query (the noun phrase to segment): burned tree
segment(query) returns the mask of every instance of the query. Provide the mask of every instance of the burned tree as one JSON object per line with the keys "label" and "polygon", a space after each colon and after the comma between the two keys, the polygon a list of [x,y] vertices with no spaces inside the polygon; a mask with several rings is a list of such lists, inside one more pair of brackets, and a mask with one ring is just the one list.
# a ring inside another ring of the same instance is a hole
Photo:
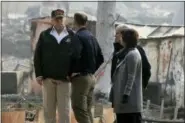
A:
{"label": "burned tree", "polygon": [[115,19],[115,14],[116,2],[112,2],[112,1],[110,2],[98,2],[97,18],[96,29],[96,36],[103,51],[103,54],[106,61],[108,60],[112,52],[113,46],[112,44],[114,40],[114,24],[116,17]]}

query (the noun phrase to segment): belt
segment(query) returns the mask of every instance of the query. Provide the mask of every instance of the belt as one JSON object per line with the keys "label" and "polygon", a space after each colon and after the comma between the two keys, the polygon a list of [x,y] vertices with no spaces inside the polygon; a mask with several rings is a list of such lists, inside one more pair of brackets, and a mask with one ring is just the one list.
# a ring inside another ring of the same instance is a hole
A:
{"label": "belt", "polygon": [[71,77],[71,78],[75,78],[76,77],[89,75],[91,73],[73,73]]}

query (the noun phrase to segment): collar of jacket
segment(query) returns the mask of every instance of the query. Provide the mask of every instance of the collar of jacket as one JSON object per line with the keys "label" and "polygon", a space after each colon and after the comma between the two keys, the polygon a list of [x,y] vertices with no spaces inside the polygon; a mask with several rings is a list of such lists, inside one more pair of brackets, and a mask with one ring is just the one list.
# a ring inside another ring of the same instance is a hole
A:
{"label": "collar of jacket", "polygon": [[130,50],[134,50],[136,48],[124,48],[118,52],[117,55],[117,56],[120,61],[124,59],[127,54]]}
{"label": "collar of jacket", "polygon": [[123,47],[120,43],[114,42],[113,44],[114,48],[114,52],[116,52],[120,51]]}
{"label": "collar of jacket", "polygon": [[[63,29],[61,32],[63,31],[67,32],[67,27],[65,25]],[[54,26],[53,26],[51,30],[52,31],[56,31],[57,33],[57,31]]]}
{"label": "collar of jacket", "polygon": [[[69,36],[74,34],[74,32],[70,29],[67,27],[66,26],[66,30],[69,34]],[[47,29],[46,32],[47,35],[50,35],[50,33],[53,29],[53,27],[51,27]]]}
{"label": "collar of jacket", "polygon": [[83,28],[80,28],[77,32],[81,31],[86,30],[86,27],[81,27]]}

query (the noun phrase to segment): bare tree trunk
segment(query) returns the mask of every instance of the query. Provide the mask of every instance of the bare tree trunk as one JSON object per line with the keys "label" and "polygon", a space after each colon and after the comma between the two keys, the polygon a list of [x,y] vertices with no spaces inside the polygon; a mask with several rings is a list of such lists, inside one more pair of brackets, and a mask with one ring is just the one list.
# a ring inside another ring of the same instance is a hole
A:
{"label": "bare tree trunk", "polygon": [[68,16],[69,10],[69,2],[67,1],[63,1],[65,2],[59,2],[57,3],[57,7],[61,9],[64,9],[65,11],[66,16]]}
{"label": "bare tree trunk", "polygon": [[97,39],[99,42],[100,46],[102,49],[103,54],[105,59],[105,61],[107,61],[112,53],[113,49],[114,33],[115,28],[114,27],[115,15],[116,2],[112,2],[112,1],[110,2],[98,2],[97,18],[96,27],[96,35]]}
{"label": "bare tree trunk", "polygon": [[70,2],[66,1],[66,6],[65,4],[66,10],[66,14],[68,17],[69,11],[69,3]]}
{"label": "bare tree trunk", "polygon": [[111,62],[108,62],[108,61],[112,55],[113,50],[114,34],[115,29],[114,26],[115,17],[116,13],[115,14],[116,2],[98,2],[97,18],[96,27],[96,36],[102,50],[105,60],[107,64],[105,64],[106,66],[101,70],[103,74],[98,81],[96,85],[95,90],[99,90],[103,93],[107,94],[110,92],[111,84],[110,86],[111,80],[110,76]]}

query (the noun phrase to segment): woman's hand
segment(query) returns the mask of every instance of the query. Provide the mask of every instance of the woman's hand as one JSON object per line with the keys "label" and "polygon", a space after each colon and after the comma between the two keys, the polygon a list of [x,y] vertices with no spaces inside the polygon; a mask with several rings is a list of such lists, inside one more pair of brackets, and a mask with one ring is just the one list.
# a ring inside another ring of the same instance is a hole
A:
{"label": "woman's hand", "polygon": [[122,102],[123,104],[128,103],[129,96],[127,95],[123,95],[122,100]]}

